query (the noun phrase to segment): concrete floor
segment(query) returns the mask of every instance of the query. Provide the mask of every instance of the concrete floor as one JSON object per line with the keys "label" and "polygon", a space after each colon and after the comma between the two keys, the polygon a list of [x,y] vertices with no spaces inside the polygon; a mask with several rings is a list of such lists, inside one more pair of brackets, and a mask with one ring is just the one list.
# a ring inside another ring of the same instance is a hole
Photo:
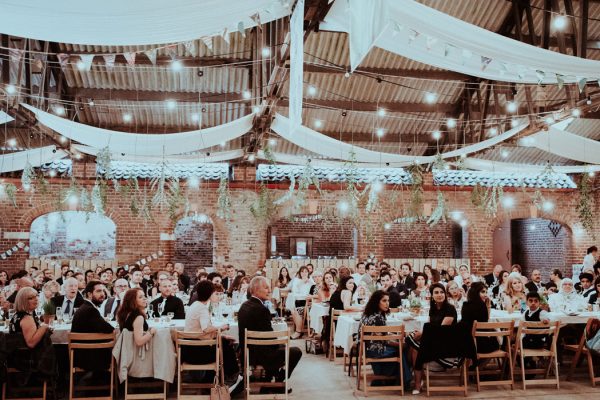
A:
{"label": "concrete floor", "polygon": [[[304,354],[290,381],[293,392],[290,397],[294,399],[311,400],[319,400],[323,398],[338,400],[356,398],[364,398],[364,396],[354,393],[356,385],[356,378],[350,378],[343,371],[342,364],[334,364],[321,355]],[[544,399],[552,395],[552,400],[573,399],[589,400],[600,397],[600,384],[595,388],[591,387],[587,374],[587,369],[584,365],[572,382],[567,382],[563,376],[567,369],[561,373],[560,390],[543,386],[525,391],[521,390],[520,380],[516,382],[515,390],[510,390],[510,386],[492,387],[482,388],[481,392],[477,392],[475,385],[469,385],[469,398],[490,399]],[[400,392],[376,392],[368,394],[370,399],[396,399],[400,396]],[[456,398],[464,398],[461,394],[447,393],[449,394],[439,393],[430,397],[443,399],[451,397]],[[424,393],[418,396],[412,396],[410,390],[404,392],[406,398],[427,398]],[[304,351],[304,340],[295,340],[293,345],[300,347]],[[596,376],[600,375],[600,368],[596,367]]]}

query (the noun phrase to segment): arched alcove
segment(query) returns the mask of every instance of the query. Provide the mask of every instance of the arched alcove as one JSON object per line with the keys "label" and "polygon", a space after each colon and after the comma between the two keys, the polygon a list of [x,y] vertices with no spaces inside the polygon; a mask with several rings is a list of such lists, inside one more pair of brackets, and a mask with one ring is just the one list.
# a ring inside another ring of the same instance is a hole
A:
{"label": "arched alcove", "polygon": [[72,259],[115,259],[116,241],[116,226],[112,219],[104,215],[79,211],[64,211],[45,214],[38,217],[32,221],[30,229],[30,256],[35,257],[43,256]]}
{"label": "arched alcove", "polygon": [[550,271],[556,268],[560,269],[565,273],[570,273],[569,257],[572,249],[572,231],[568,226],[557,221],[543,218],[518,218],[504,221],[495,228],[493,237],[494,247],[494,255],[493,260],[494,264],[501,264],[508,270],[512,264],[518,264],[522,266],[524,274],[529,275],[533,269],[540,269],[545,280],[548,276]]}
{"label": "arched alcove", "polygon": [[411,223],[399,222],[395,222],[386,227],[384,234],[384,257],[392,259],[395,258],[463,258],[466,252],[464,250],[463,230],[461,226],[453,221],[443,222],[430,226],[424,221]]}
{"label": "arched alcove", "polygon": [[193,276],[195,269],[199,267],[213,267],[214,238],[214,228],[211,220],[207,215],[200,214],[182,218],[176,224],[174,230],[175,242],[174,261],[184,263],[186,271]]}

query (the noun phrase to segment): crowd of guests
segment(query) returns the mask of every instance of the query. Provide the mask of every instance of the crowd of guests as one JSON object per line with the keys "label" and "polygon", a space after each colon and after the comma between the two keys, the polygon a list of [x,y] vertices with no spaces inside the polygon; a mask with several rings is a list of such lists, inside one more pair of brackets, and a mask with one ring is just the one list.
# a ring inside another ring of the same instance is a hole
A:
{"label": "crowd of guests", "polygon": [[[240,370],[244,334],[246,330],[273,331],[271,321],[275,312],[271,303],[271,286],[261,269],[252,277],[228,264],[224,269],[225,273],[208,272],[203,267],[197,270],[194,279],[189,278],[182,263],[167,263],[162,270],[153,273],[149,267],[113,270],[109,268],[99,268],[95,271],[73,271],[67,265],[61,268],[60,276],[56,279],[52,270],[19,271],[9,278],[5,271],[0,271],[1,296],[2,308],[8,320],[9,334],[22,335],[27,348],[35,349],[52,343],[48,340],[53,330],[52,325],[42,321],[42,304],[49,303],[60,309],[63,321],[72,321],[71,333],[112,333],[115,329],[132,331],[135,345],[142,346],[151,341],[156,333],[156,328],[149,327],[147,319],[165,316],[185,320],[184,331],[198,334],[199,338],[211,337],[218,330],[222,331],[223,365],[226,383],[231,393],[239,392],[243,387]],[[283,347],[276,346],[258,351],[250,350],[250,363],[262,365],[267,373],[264,379],[280,381],[286,377],[285,365],[286,355]],[[242,303],[238,312],[238,328],[240,343],[226,335],[228,325],[215,327],[211,318],[215,314],[211,310],[234,296]],[[111,361],[111,352],[99,349],[94,357],[76,357],[76,365],[90,372],[105,369]],[[202,364],[214,362],[214,350],[190,346],[183,351],[182,358],[184,362]],[[64,385],[68,367],[68,357],[65,345],[55,345],[59,374],[56,380]],[[289,351],[288,377],[301,359],[301,350],[293,346]],[[194,378],[212,382],[213,377],[200,374]],[[273,392],[279,389],[266,387],[262,391]]]}

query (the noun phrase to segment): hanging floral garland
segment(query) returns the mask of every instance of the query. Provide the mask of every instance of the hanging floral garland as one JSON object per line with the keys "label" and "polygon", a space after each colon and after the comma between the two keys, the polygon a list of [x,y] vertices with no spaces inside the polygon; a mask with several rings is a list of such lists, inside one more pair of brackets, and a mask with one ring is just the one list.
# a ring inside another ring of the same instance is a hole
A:
{"label": "hanging floral garland", "polygon": [[232,203],[228,186],[228,180],[226,176],[222,175],[220,179],[218,190],[217,209],[216,215],[220,218],[227,221],[231,220],[231,209]]}

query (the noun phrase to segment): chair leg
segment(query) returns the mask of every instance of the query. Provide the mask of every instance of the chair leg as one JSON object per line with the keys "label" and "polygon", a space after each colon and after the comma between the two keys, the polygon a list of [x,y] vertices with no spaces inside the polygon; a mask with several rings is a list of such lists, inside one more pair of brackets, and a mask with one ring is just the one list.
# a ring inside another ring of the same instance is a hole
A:
{"label": "chair leg", "polygon": [[587,354],[588,371],[591,382],[592,387],[595,387],[595,376],[593,362],[593,357],[590,351],[588,351]]}
{"label": "chair leg", "polygon": [[466,360],[463,362],[462,371],[462,376],[464,387],[464,396],[467,397],[468,393],[468,360]]}
{"label": "chair leg", "polygon": [[[479,362],[476,366],[475,373],[476,371],[476,380],[477,390],[479,393],[480,389],[480,379]],[[477,361],[479,361],[478,359]]]}
{"label": "chair leg", "polygon": [[[428,398],[430,395],[430,381],[428,365],[425,367],[426,379],[426,394]],[[420,390],[420,388],[415,388],[418,390]]]}

